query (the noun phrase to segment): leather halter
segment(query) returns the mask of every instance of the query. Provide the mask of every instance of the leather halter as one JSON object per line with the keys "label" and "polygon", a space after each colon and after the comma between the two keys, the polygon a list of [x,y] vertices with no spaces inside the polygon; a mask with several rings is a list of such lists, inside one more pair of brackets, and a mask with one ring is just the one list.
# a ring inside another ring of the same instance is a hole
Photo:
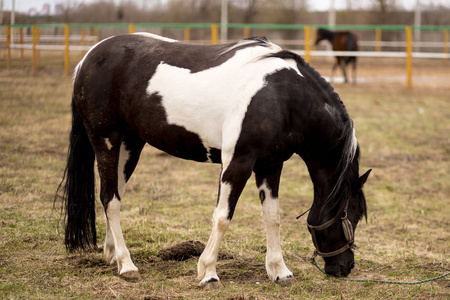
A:
{"label": "leather halter", "polygon": [[345,216],[341,217],[343,230],[344,230],[344,234],[347,240],[347,244],[335,251],[329,252],[321,252],[319,249],[315,233],[317,231],[321,231],[331,226],[337,220],[337,216],[332,219],[321,225],[316,226],[310,225],[307,221],[307,225],[311,233],[312,238],[315,248],[316,248],[312,257],[312,259],[318,255],[324,257],[330,257],[335,256],[342,253],[347,250],[350,249],[354,250],[356,247],[356,243],[354,242],[354,238],[353,229],[351,224],[347,216],[347,212],[349,201],[348,199],[344,211],[344,215]]}

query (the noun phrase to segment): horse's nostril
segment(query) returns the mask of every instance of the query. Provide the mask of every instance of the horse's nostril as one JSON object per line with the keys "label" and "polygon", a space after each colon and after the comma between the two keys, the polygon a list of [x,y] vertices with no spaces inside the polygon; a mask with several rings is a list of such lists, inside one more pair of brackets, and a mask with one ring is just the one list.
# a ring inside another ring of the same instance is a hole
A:
{"label": "horse's nostril", "polygon": [[355,264],[353,261],[350,265],[350,267],[352,270],[355,266]]}
{"label": "horse's nostril", "polygon": [[340,276],[345,277],[347,277],[351,272],[351,267],[341,266],[341,269]]}

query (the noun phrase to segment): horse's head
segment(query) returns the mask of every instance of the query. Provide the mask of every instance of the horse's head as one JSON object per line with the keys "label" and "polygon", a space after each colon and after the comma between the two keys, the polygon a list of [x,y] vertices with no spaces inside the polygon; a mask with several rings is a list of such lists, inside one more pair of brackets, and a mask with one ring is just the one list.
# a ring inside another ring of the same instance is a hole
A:
{"label": "horse's head", "polygon": [[321,28],[318,28],[316,32],[316,38],[315,45],[317,45],[323,40],[328,40],[331,42],[333,36],[333,32],[329,30]]}
{"label": "horse's head", "polygon": [[[318,255],[323,257],[325,262],[325,270],[327,274],[334,276],[347,276],[351,271],[354,266],[354,250],[356,246],[354,238],[354,234],[358,223],[364,215],[367,217],[365,197],[362,188],[372,170],[369,170],[359,178],[357,174],[352,182],[345,178],[337,191],[332,193],[336,201],[327,200],[321,208],[312,208],[308,218],[308,228],[311,234],[316,249],[314,255]],[[333,202],[340,205],[332,205]]]}

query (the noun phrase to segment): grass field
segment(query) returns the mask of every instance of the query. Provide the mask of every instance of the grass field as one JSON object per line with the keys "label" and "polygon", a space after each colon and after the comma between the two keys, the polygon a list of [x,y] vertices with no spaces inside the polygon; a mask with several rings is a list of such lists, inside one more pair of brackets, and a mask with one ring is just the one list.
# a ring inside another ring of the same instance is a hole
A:
{"label": "grass field", "polygon": [[[0,71],[0,299],[56,299],[69,298],[86,299],[109,298],[132,299],[443,299],[450,299],[450,277],[419,285],[401,285],[347,282],[325,277],[307,261],[314,248],[303,217],[299,221],[294,218],[311,205],[313,193],[308,173],[301,159],[294,157],[285,164],[280,189],[282,216],[282,242],[286,263],[298,280],[292,286],[283,287],[270,282],[264,269],[265,236],[255,184],[252,177],[238,204],[233,221],[222,244],[218,272],[225,288],[206,292],[198,287],[195,279],[197,258],[182,262],[164,261],[158,256],[160,250],[188,240],[206,242],[210,232],[211,218],[215,204],[220,166],[191,162],[170,157],[150,147],[145,147],[140,163],[127,188],[122,208],[122,226],[127,244],[143,279],[137,283],[128,283],[117,277],[116,268],[103,262],[101,252],[70,256],[65,252],[59,207],[53,208],[53,198],[64,169],[71,118],[70,113],[71,79],[58,76],[63,72],[43,69],[39,77],[29,76],[29,72],[15,71],[12,76],[5,71]],[[406,90],[404,82],[363,82],[356,86],[336,84],[336,88],[354,121],[362,151],[361,172],[374,168],[365,189],[369,209],[368,222],[361,222],[356,233],[357,243],[356,266],[348,278],[417,281],[447,273],[450,269],[450,103],[449,64],[434,61],[429,64],[420,62],[414,70],[417,79],[413,90]],[[403,73],[403,61],[370,63],[362,60],[360,76],[380,78]],[[99,201],[97,207],[100,248],[103,242],[105,226]],[[313,64],[326,76],[329,72],[329,62],[313,60]]]}

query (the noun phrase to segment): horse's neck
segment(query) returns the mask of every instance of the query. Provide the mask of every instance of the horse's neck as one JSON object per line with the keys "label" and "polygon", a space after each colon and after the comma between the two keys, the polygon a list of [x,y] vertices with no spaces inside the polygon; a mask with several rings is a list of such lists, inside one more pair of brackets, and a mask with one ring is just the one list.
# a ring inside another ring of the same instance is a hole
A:
{"label": "horse's neck", "polygon": [[325,208],[327,204],[330,200],[330,194],[332,193],[333,187],[331,175],[315,170],[309,168],[309,172],[314,186],[314,195],[313,202],[311,206],[311,210],[308,219],[311,224],[312,221],[314,225],[317,225],[317,222],[313,222],[313,220],[317,220],[321,218]]}
{"label": "horse's neck", "polygon": [[[308,167],[311,179],[314,185],[314,200],[319,204],[324,201],[327,200],[333,189],[334,184],[333,181],[333,173],[324,168],[316,169],[316,163],[313,168]],[[308,161],[307,164],[308,166]]]}
{"label": "horse's neck", "polygon": [[325,37],[328,41],[333,42],[334,39],[336,35],[336,33],[331,31],[327,31]]}

